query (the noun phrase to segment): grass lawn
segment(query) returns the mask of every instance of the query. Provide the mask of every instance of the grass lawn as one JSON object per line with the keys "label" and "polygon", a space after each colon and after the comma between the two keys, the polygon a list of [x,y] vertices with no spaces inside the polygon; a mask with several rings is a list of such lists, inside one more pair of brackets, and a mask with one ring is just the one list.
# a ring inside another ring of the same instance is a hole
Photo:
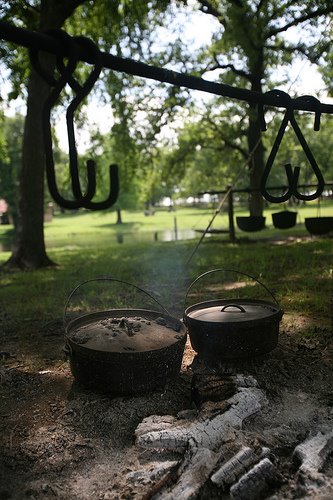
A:
{"label": "grass lawn", "polygon": [[[77,213],[57,214],[51,222],[45,224],[45,235],[47,248],[74,247],[81,248],[85,247],[104,246],[117,241],[126,243],[151,242],[157,239],[174,239],[176,225],[179,238],[186,237],[199,238],[199,233],[193,230],[204,230],[208,225],[214,214],[214,208],[203,208],[189,207],[187,208],[179,208],[170,212],[165,209],[156,209],[155,214],[150,216],[145,216],[143,211],[122,211],[122,224],[116,224],[116,214],[115,210],[96,212],[81,211]],[[273,227],[271,214],[284,209],[280,206],[267,208],[264,213],[266,217],[266,228],[259,232],[247,233],[238,229],[235,220],[236,237],[250,239],[284,238],[291,235],[302,236],[309,235],[303,223],[306,217],[318,217],[318,206],[316,202],[310,202],[300,208],[294,208],[298,213],[296,226],[287,230],[278,230]],[[0,226],[0,250],[2,242],[6,250],[10,241],[11,231],[11,226]],[[213,229],[228,229],[228,217],[226,212],[222,212],[216,218],[212,226]],[[320,216],[333,216],[333,202],[321,204]],[[247,211],[235,209],[235,215],[248,215]],[[228,234],[218,237],[228,241]],[[0,254],[0,259],[7,257]]]}
{"label": "grass lawn", "polygon": [[[43,359],[51,355],[34,348],[39,342],[41,325],[61,319],[66,298],[71,290],[83,281],[102,276],[110,276],[133,283],[152,293],[172,314],[182,315],[185,293],[190,282],[201,273],[214,268],[233,269],[259,277],[274,293],[282,308],[290,313],[318,319],[324,325],[330,323],[333,268],[332,237],[296,239],[281,241],[265,240],[273,236],[307,235],[303,225],[284,231],[276,231],[271,224],[270,211],[266,212],[268,228],[258,233],[236,233],[244,238],[235,244],[228,243],[227,237],[212,237],[204,240],[190,264],[186,263],[197,241],[191,240],[164,243],[159,241],[139,242],[129,245],[120,245],[112,240],[111,236],[120,231],[152,232],[172,228],[175,215],[179,230],[196,226],[203,228],[210,221],[211,210],[188,208],[173,212],[159,211],[153,216],[146,217],[141,213],[123,211],[124,225],[115,226],[116,212],[55,216],[52,223],[46,224],[46,238],[49,245],[48,254],[57,263],[58,267],[31,272],[1,273],[0,301],[2,305],[2,318],[6,321],[1,340],[8,341],[13,332],[18,335],[24,352],[28,349],[30,358],[43,365]],[[109,307],[114,307],[120,289],[109,283]],[[316,215],[317,208],[309,206],[301,210],[300,217]],[[322,208],[322,215],[333,215],[333,205]],[[4,262],[9,256],[9,252],[1,252],[0,262]],[[217,217],[219,226],[226,216]],[[251,288],[245,287],[246,293],[252,293]],[[59,353],[53,356],[55,361],[59,359]],[[0,229],[3,235],[5,226]],[[308,333],[313,334],[311,327]]]}
{"label": "grass lawn", "polygon": [[[255,233],[245,233],[236,228],[237,244],[229,244],[227,235],[206,237],[188,267],[186,263],[200,236],[197,232],[192,240],[165,243],[154,239],[153,235],[168,230],[174,232],[175,218],[179,232],[190,229],[204,229],[211,219],[213,212],[211,208],[180,208],[170,212],[164,209],[157,209],[154,215],[146,216],[141,212],[122,211],[123,224],[116,225],[116,211],[100,212],[80,212],[76,214],[55,215],[52,222],[45,224],[45,234],[49,255],[59,265],[55,268],[27,273],[1,274],[1,299],[9,311],[13,321],[21,325],[29,318],[48,319],[61,316],[65,297],[73,287],[83,280],[106,275],[120,278],[155,291],[158,295],[162,294],[167,308],[181,310],[180,303],[174,304],[169,290],[178,289],[177,298],[184,296],[186,282],[202,272],[217,267],[237,269],[260,277],[276,290],[283,305],[290,305],[298,311],[307,312],[316,304],[316,312],[327,316],[330,291],[328,281],[332,276],[332,237],[311,238],[304,227],[304,217],[317,216],[317,205],[314,201],[298,209],[298,224],[289,230],[276,230],[272,224],[271,213],[282,208],[273,208],[265,211],[266,229]],[[306,241],[291,240],[289,244],[273,244],[272,239],[287,238],[291,236],[307,236]],[[216,216],[213,228],[227,227],[227,213]],[[333,215],[333,203],[322,204],[321,216]],[[9,226],[0,226],[0,243],[8,241]],[[9,251],[1,251],[0,263],[5,261],[10,255]],[[115,237],[123,234],[125,243],[136,243],[120,245]],[[245,211],[234,215],[247,215]],[[142,240],[136,235],[142,235]]]}

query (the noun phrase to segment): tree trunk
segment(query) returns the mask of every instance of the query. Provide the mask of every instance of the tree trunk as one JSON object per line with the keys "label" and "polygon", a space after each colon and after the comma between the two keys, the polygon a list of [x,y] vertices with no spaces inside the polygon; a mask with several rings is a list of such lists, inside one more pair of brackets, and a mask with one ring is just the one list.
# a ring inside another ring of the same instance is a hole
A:
{"label": "tree trunk", "polygon": [[[249,175],[251,192],[249,200],[249,208],[251,216],[262,216],[263,212],[264,204],[262,195],[260,191],[260,185],[262,176],[264,169],[264,151],[263,144],[261,140],[261,125],[258,114],[257,105],[250,103],[248,115],[249,116],[248,137],[248,141],[249,153],[252,154],[251,161],[249,165],[250,169]],[[251,90],[262,94],[262,82],[264,75],[264,67],[263,62],[264,60],[263,49],[258,49],[250,62],[251,74]]]}
{"label": "tree trunk", "polygon": [[117,208],[117,217],[116,224],[122,224],[121,209],[119,208]]}
{"label": "tree trunk", "polygon": [[[7,268],[35,269],[55,264],[47,257],[44,238],[44,150],[41,118],[43,105],[49,90],[48,85],[32,69],[28,84],[27,112],[24,129],[22,153],[22,168],[20,174],[20,182],[17,227],[13,253],[3,267]],[[41,0],[40,7],[39,29],[60,28],[64,22],[73,12],[78,5],[82,4],[86,0],[66,0],[66,2],[59,2],[55,0]],[[54,57],[45,55],[45,62],[51,71]],[[37,26],[29,26],[35,29]]]}
{"label": "tree trunk", "polygon": [[262,142],[260,141],[261,135],[261,129],[257,114],[256,107],[251,105],[249,115],[248,140],[248,145],[250,153],[256,148],[252,156],[250,164],[250,170],[249,174],[250,186],[251,191],[249,201],[250,216],[262,216],[264,204],[263,203],[263,198],[260,189],[261,178],[264,170],[264,150]]}
{"label": "tree trunk", "polygon": [[41,122],[41,115],[43,103],[47,95],[48,87],[33,71],[29,79],[28,88],[27,111],[24,129],[22,156],[22,166],[20,174],[20,195],[18,211],[16,238],[12,255],[4,267],[28,269],[38,268],[51,265],[52,261],[48,257],[45,250],[43,219],[44,215],[44,152]]}

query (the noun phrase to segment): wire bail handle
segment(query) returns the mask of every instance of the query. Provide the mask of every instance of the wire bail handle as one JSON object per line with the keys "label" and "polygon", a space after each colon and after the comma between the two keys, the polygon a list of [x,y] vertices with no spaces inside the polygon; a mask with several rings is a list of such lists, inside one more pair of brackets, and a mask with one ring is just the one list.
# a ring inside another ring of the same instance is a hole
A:
{"label": "wire bail handle", "polygon": [[263,283],[253,276],[244,272],[232,269],[222,269],[219,268],[207,271],[198,276],[189,286],[186,292],[184,302],[183,310],[184,318],[183,320],[185,321],[185,316],[186,302],[188,295],[190,291],[197,282],[206,276],[215,273],[220,272],[227,273],[227,272],[231,273],[235,273],[240,275],[245,276],[251,279],[261,286],[272,298],[276,304],[280,307],[278,302],[272,291]]}
{"label": "wire bail handle", "polygon": [[[287,100],[287,108],[279,129],[261,179],[261,194],[269,201],[275,203],[279,203],[287,201],[292,195],[301,200],[308,201],[316,199],[322,194],[325,184],[322,174],[307,142],[294,116],[294,103],[301,101],[311,104],[315,114],[314,131],[320,130],[320,101],[311,96],[301,96],[293,100],[287,93],[279,90],[272,90],[267,94],[273,94]],[[300,167],[292,168],[291,164],[286,164],[285,169],[288,181],[288,187],[286,192],[280,196],[274,196],[269,193],[266,186],[276,155],[278,151],[287,126],[290,123],[317,178],[318,182],[316,191],[310,195],[300,193],[298,189],[298,183],[300,172]],[[261,122],[262,130],[266,130],[263,107],[259,107],[259,118]]]}
{"label": "wire bail handle", "polygon": [[155,302],[162,310],[166,314],[170,317],[170,314],[166,308],[152,295],[148,292],[138,286],[120,279],[116,279],[111,277],[106,276],[104,277],[99,277],[86,280],[77,285],[70,293],[67,298],[65,303],[63,317],[63,323],[66,328],[69,321],[67,318],[67,310],[71,299],[78,289],[88,283],[95,282],[100,282],[104,281],[120,283],[123,284],[128,285],[143,293]]}

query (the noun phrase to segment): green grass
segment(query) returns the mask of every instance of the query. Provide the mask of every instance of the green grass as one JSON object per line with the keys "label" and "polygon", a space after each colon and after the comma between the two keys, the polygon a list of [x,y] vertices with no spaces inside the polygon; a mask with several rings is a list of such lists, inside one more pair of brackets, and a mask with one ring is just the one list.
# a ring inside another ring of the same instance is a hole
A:
{"label": "green grass", "polygon": [[[271,226],[259,233],[237,233],[244,238],[233,245],[226,238],[214,237],[205,239],[190,264],[186,263],[195,246],[196,240],[163,243],[152,241],[120,245],[112,241],[111,235],[118,231],[134,230],[143,233],[172,228],[175,214],[180,229],[199,223],[199,227],[204,227],[210,218],[212,211],[189,208],[170,212],[158,212],[153,216],[145,217],[140,213],[123,212],[124,227],[115,226],[115,212],[56,216],[52,223],[46,225],[46,236],[50,246],[48,254],[59,266],[30,272],[0,273],[0,319],[3,325],[0,335],[1,343],[9,350],[13,349],[22,359],[25,364],[42,367],[49,363],[60,363],[62,358],[58,349],[51,353],[52,339],[44,336],[45,325],[53,321],[61,321],[66,300],[71,290],[84,281],[103,276],[108,276],[135,284],[150,293],[174,315],[182,316],[186,291],[191,281],[205,271],[216,268],[233,269],[258,277],[275,295],[282,308],[288,313],[306,317],[318,326],[316,332],[309,327],[301,335],[321,335],[330,324],[333,269],[333,241],[332,237],[293,239],[284,243],[264,239],[278,234]],[[122,300],[124,306],[133,307],[142,304],[146,307],[155,308],[150,299],[134,293],[128,286],[106,281],[102,289],[93,283],[81,286],[80,291],[88,297],[106,298],[107,307],[120,307]],[[304,228],[298,226],[292,230],[283,231],[283,235],[306,234]],[[316,215],[316,206],[301,210],[301,217]],[[243,292],[254,297],[261,288],[246,286]],[[322,215],[332,215],[332,205],[322,208]],[[9,252],[1,252],[0,262],[4,262],[9,256]],[[215,278],[223,281],[223,276],[216,273]],[[80,298],[79,292],[72,300],[75,307],[75,300]],[[7,228],[1,227],[0,234],[4,235]],[[97,292],[89,294],[94,284]],[[223,291],[223,296],[228,297],[230,292]],[[261,240],[254,237],[260,233]],[[270,223],[269,211],[266,215]]]}
{"label": "green grass", "polygon": [[[116,214],[114,210],[101,212],[80,212],[73,214],[56,215],[51,223],[45,223],[45,240],[48,248],[71,247],[81,247],[101,245],[103,246],[117,241],[117,237],[122,237],[126,243],[132,241],[136,243],[140,241],[150,242],[154,240],[154,234],[166,231],[173,232],[176,224],[179,232],[189,229],[204,230],[210,221],[214,213],[214,208],[178,208],[174,211],[170,212],[165,209],[157,209],[153,216],[145,216],[143,211],[122,211],[122,225],[116,225]],[[304,218],[309,217],[316,217],[318,213],[317,202],[310,202],[304,206],[292,209],[298,211],[297,225],[293,228],[286,230],[278,230],[273,227],[271,214],[282,209],[279,205],[265,210],[266,222],[266,229],[255,233],[247,233],[240,231],[235,222],[236,237],[249,239],[286,237],[291,235],[300,236],[308,234],[304,225]],[[228,215],[223,212],[216,217],[212,229],[228,229]],[[0,226],[0,243],[9,243],[11,234],[11,226]],[[320,212],[322,216],[333,216],[333,203],[323,203]],[[247,211],[235,209],[235,215],[248,215]],[[229,235],[224,235],[223,239],[227,240]]]}

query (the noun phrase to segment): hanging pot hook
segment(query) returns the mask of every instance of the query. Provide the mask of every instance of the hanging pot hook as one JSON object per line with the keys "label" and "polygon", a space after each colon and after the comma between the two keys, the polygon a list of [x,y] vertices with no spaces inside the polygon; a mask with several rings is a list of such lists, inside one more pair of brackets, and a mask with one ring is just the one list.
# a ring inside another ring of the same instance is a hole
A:
{"label": "hanging pot hook", "polygon": [[[45,31],[46,34],[53,36],[59,40],[67,48],[68,60],[67,65],[63,65],[59,79],[55,79],[53,75],[49,74],[46,69],[41,66],[39,59],[39,51],[31,48],[29,52],[31,63],[35,70],[52,88],[44,104],[42,114],[42,126],[44,142],[46,172],[48,185],[50,193],[57,204],[62,207],[68,209],[76,209],[82,207],[83,199],[90,199],[94,196],[96,189],[96,182],[94,166],[90,164],[87,168],[88,187],[85,196],[76,197],[76,200],[66,200],[60,193],[57,186],[54,161],[53,156],[53,145],[50,119],[51,115],[51,111],[68,81],[70,75],[72,75],[77,65],[77,46],[73,43],[71,38],[65,31],[54,29]],[[61,66],[59,62],[61,58],[57,57],[57,64],[58,68]]]}
{"label": "hanging pot hook", "polygon": [[[295,197],[301,200],[308,201],[314,200],[321,196],[325,186],[325,182],[320,169],[302,132],[296,120],[293,111],[290,117],[290,122],[308,160],[317,178],[317,182],[318,182],[316,191],[310,195],[306,195],[299,192],[297,187],[300,170],[299,166],[295,168],[292,190]],[[301,96],[295,99],[295,102],[300,101],[304,101],[308,103],[313,103],[315,113],[314,130],[319,132],[320,126],[320,118],[321,114],[320,109],[320,101],[311,96]]]}
{"label": "hanging pot hook", "polygon": [[[82,206],[91,210],[99,210],[109,208],[116,202],[119,192],[118,165],[110,165],[109,169],[110,185],[110,190],[107,199],[101,202],[95,202],[91,201],[91,197],[82,196],[79,177],[77,154],[75,139],[74,124],[74,114],[79,105],[91,91],[100,74],[102,67],[100,51],[94,42],[88,38],[80,36],[72,38],[75,43],[82,46],[85,50],[90,52],[95,62],[93,69],[83,86],[74,78],[73,73],[67,75],[67,82],[76,94],[67,110],[66,116],[68,135],[70,158],[70,168],[72,181],[72,185],[74,196],[82,200]],[[87,166],[88,172],[92,170],[95,176],[95,162],[92,160],[87,160]],[[60,71],[65,71],[64,63],[60,61],[58,67]]]}
{"label": "hanging pot hook", "polygon": [[[285,168],[288,181],[288,187],[285,193],[280,196],[274,196],[269,193],[266,186],[275,158],[279,148],[287,126],[290,118],[290,107],[291,97],[286,93],[279,90],[272,90],[266,94],[273,94],[279,97],[286,99],[288,104],[284,117],[281,123],[275,140],[264,170],[261,180],[261,185],[260,190],[265,199],[273,203],[279,203],[287,201],[292,196],[293,192],[292,186],[294,178],[291,165],[287,164]],[[261,127],[263,131],[266,130],[266,125],[264,117],[263,106],[257,109],[260,113],[259,116],[261,123]]]}
{"label": "hanging pot hook", "polygon": [[[82,200],[82,207],[87,199],[82,193],[80,183],[78,163],[78,158],[76,145],[74,123],[74,114],[77,109],[83,100],[88,96],[100,74],[102,67],[100,54],[95,44],[89,39],[85,37],[73,37],[72,40],[75,44],[83,46],[86,51],[93,51],[94,59],[95,63],[93,69],[82,86],[75,78],[72,73],[67,73],[67,82],[75,93],[76,94],[69,106],[66,113],[66,117],[69,151],[69,162],[73,193],[75,198]],[[95,177],[95,162],[89,159],[86,163],[88,171],[93,171]],[[63,61],[59,59],[58,64],[59,71],[64,72],[65,68]]]}
{"label": "hanging pot hook", "polygon": [[[302,100],[308,103],[312,102],[315,113],[314,131],[318,131],[320,127],[320,101],[311,96],[302,96],[292,101],[289,95],[279,90],[274,90],[269,93],[286,98],[289,102],[283,119],[265,167],[261,181],[261,193],[268,201],[280,203],[288,200],[292,195],[301,200],[308,201],[318,198],[322,193],[325,185],[323,177],[314,157],[300,128],[294,116],[294,103]],[[288,188],[284,195],[275,197],[268,193],[266,186],[269,175],[275,158],[287,126],[289,122],[294,130],[297,137],[310,164],[318,180],[318,185],[315,193],[308,195],[303,194],[298,191],[298,183],[300,172],[300,167],[295,167],[293,171],[291,164],[284,165],[288,181]],[[261,107],[261,118],[262,130],[266,130],[263,110]]]}

